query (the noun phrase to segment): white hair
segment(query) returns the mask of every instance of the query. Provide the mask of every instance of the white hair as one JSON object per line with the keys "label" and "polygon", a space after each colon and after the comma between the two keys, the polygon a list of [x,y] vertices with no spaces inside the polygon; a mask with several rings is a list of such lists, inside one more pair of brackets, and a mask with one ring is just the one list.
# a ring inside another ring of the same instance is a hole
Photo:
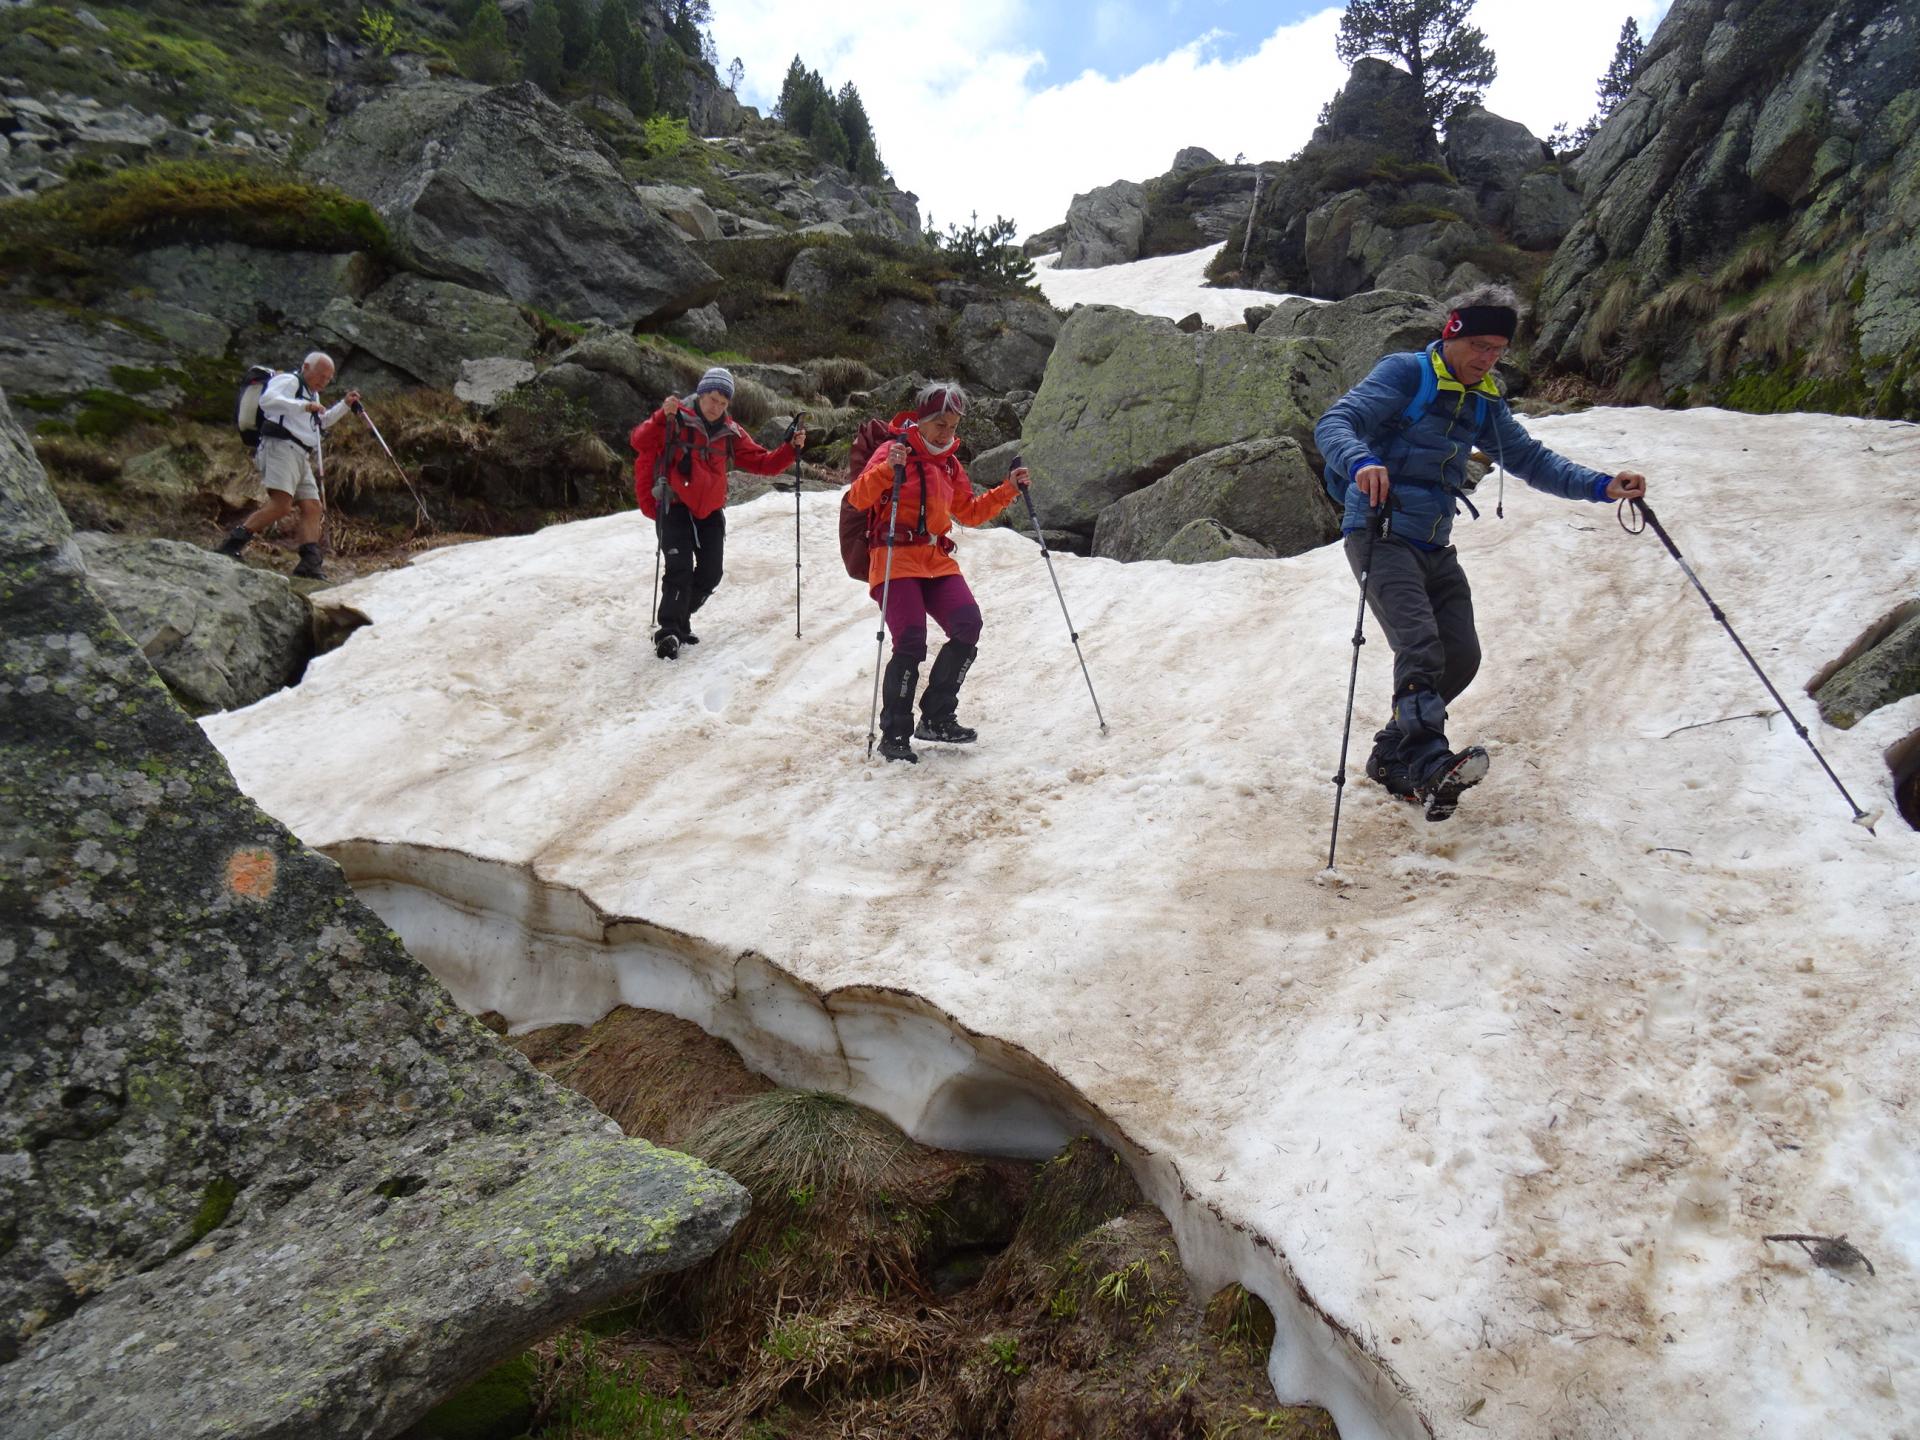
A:
{"label": "white hair", "polygon": [[312,367],[318,362],[323,362],[329,370],[337,373],[337,367],[331,357],[325,352],[316,350],[307,354],[302,363],[302,372]]}

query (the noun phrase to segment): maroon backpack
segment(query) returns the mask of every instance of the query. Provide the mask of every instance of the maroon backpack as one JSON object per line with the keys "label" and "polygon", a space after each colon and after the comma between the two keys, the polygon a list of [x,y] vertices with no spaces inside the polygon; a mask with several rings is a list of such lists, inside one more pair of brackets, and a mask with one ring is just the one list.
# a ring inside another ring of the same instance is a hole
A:
{"label": "maroon backpack", "polygon": [[[850,577],[865,583],[870,580],[870,551],[883,540],[885,517],[878,505],[864,511],[853,506],[844,492],[839,515],[839,536],[844,565]],[[871,419],[862,423],[855,436],[849,452],[848,480],[849,486],[867,467],[874,453],[896,438],[887,421]]]}

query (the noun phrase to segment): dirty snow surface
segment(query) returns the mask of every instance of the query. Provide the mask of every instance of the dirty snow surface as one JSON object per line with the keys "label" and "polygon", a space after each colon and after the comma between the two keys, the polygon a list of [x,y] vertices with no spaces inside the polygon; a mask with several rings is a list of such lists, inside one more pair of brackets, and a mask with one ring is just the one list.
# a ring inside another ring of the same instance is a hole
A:
{"label": "dirty snow surface", "polygon": [[1222,247],[1210,246],[1200,250],[1093,269],[1057,270],[1058,253],[1035,259],[1036,283],[1053,306],[1064,311],[1077,304],[1108,304],[1178,320],[1197,311],[1208,325],[1223,327],[1243,323],[1245,308],[1258,305],[1271,306],[1288,297],[1282,293],[1248,289],[1208,287],[1205,277],[1206,267]]}
{"label": "dirty snow surface", "polygon": [[[1175,1166],[1189,1196],[1272,1246],[1263,1293],[1299,1293],[1389,1382],[1364,1404],[1277,1358],[1284,1399],[1331,1399],[1347,1436],[1914,1436],[1920,1423],[1920,1005],[1920,838],[1891,810],[1887,750],[1920,728],[1920,697],[1880,710],[1846,733],[1822,726],[1804,687],[1894,606],[1920,595],[1920,429],[1862,420],[1611,409],[1533,422],[1548,443],[1598,468],[1643,467],[1663,520],[1863,806],[1883,810],[1877,837],[1856,824],[1718,626],[1654,537],[1623,535],[1610,507],[1564,502],[1509,484],[1506,517],[1459,525],[1487,654],[1478,683],[1454,706],[1454,741],[1486,744],[1493,772],[1438,826],[1357,778],[1347,791],[1337,884],[1322,884],[1356,591],[1339,551],[1187,567],[1062,557],[1056,563],[1112,731],[1101,736],[1038,548],[1011,530],[965,534],[960,553],[988,621],[961,713],[982,735],[970,748],[924,747],[917,768],[865,759],[876,613],[836,563],[834,495],[805,496],[805,639],[794,639],[792,501],[775,494],[731,514],[725,586],[697,618],[703,644],[667,664],[646,643],[652,532],[634,513],[448,550],[331,593],[373,618],[293,689],[206,723],[246,790],[316,847],[363,841],[488,858],[725,954],[751,952],[824,994],[855,985],[917,995],[971,1033],[1023,1048],[1144,1154]],[[1355,746],[1386,710],[1390,655],[1369,623]],[[1777,1232],[1847,1235],[1875,1268],[1820,1269]]]}

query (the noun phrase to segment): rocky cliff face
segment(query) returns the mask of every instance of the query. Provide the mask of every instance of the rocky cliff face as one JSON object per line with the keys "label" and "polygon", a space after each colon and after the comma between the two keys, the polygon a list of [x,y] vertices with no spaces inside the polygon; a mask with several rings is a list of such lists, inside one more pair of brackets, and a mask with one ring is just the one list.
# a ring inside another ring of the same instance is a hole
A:
{"label": "rocky cliff face", "polygon": [[466,1379],[572,1316],[615,1301],[646,1275],[703,1259],[745,1210],[742,1191],[689,1158],[624,1139],[591,1107],[539,1078],[468,1018],[349,889],[337,868],[254,807],[90,589],[80,552],[24,438],[0,396],[0,847],[0,968],[9,1001],[0,1067],[9,1077],[0,1127],[0,1430],[9,1435],[392,1435]]}
{"label": "rocky cliff face", "polygon": [[1538,351],[1553,362],[1606,383],[1622,397],[1683,402],[1715,400],[1754,410],[1819,408],[1906,417],[1920,415],[1920,216],[1920,17],[1906,0],[1840,0],[1798,7],[1756,0],[1678,0],[1649,45],[1634,88],[1574,167],[1586,196],[1586,211],[1557,253],[1540,289]]}
{"label": "rocky cliff face", "polygon": [[[1486,279],[1518,277],[1530,268],[1526,250],[1552,247],[1571,223],[1578,204],[1544,146],[1523,127],[1477,108],[1455,116],[1444,149],[1423,117],[1417,86],[1410,75],[1380,60],[1360,60],[1306,147],[1278,170],[1252,217],[1245,272],[1234,282],[1335,300],[1377,287],[1440,295]],[[1214,273],[1224,280],[1239,266],[1238,250],[1231,244]]]}

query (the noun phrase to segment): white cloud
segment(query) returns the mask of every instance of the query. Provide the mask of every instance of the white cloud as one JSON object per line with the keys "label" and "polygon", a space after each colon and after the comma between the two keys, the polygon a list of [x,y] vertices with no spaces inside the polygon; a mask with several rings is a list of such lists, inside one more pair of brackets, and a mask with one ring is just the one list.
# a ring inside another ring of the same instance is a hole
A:
{"label": "white cloud", "polygon": [[[1193,40],[1122,76],[1089,71],[1055,85],[1036,84],[1045,58],[1025,43],[1031,6],[1023,0],[999,0],[923,9],[865,0],[801,8],[786,0],[727,0],[716,8],[714,34],[721,56],[741,55],[749,72],[743,97],[768,112],[794,53],[836,87],[850,78],[862,94],[892,174],[942,226],[973,212],[1014,216],[1025,234],[1059,222],[1073,194],[1121,178],[1143,180],[1164,171],[1180,147],[1199,144],[1226,158],[1283,159],[1305,143],[1321,107],[1346,79],[1333,49],[1341,6],[1279,28],[1250,53],[1222,60],[1211,36]],[[1538,0],[1483,0],[1474,16],[1496,49],[1502,74],[1489,94],[1490,106],[1544,135],[1560,119],[1577,124],[1591,112],[1594,85],[1610,59],[1622,20],[1633,13],[1649,36],[1666,0],[1605,0],[1585,7],[1539,5]]]}

